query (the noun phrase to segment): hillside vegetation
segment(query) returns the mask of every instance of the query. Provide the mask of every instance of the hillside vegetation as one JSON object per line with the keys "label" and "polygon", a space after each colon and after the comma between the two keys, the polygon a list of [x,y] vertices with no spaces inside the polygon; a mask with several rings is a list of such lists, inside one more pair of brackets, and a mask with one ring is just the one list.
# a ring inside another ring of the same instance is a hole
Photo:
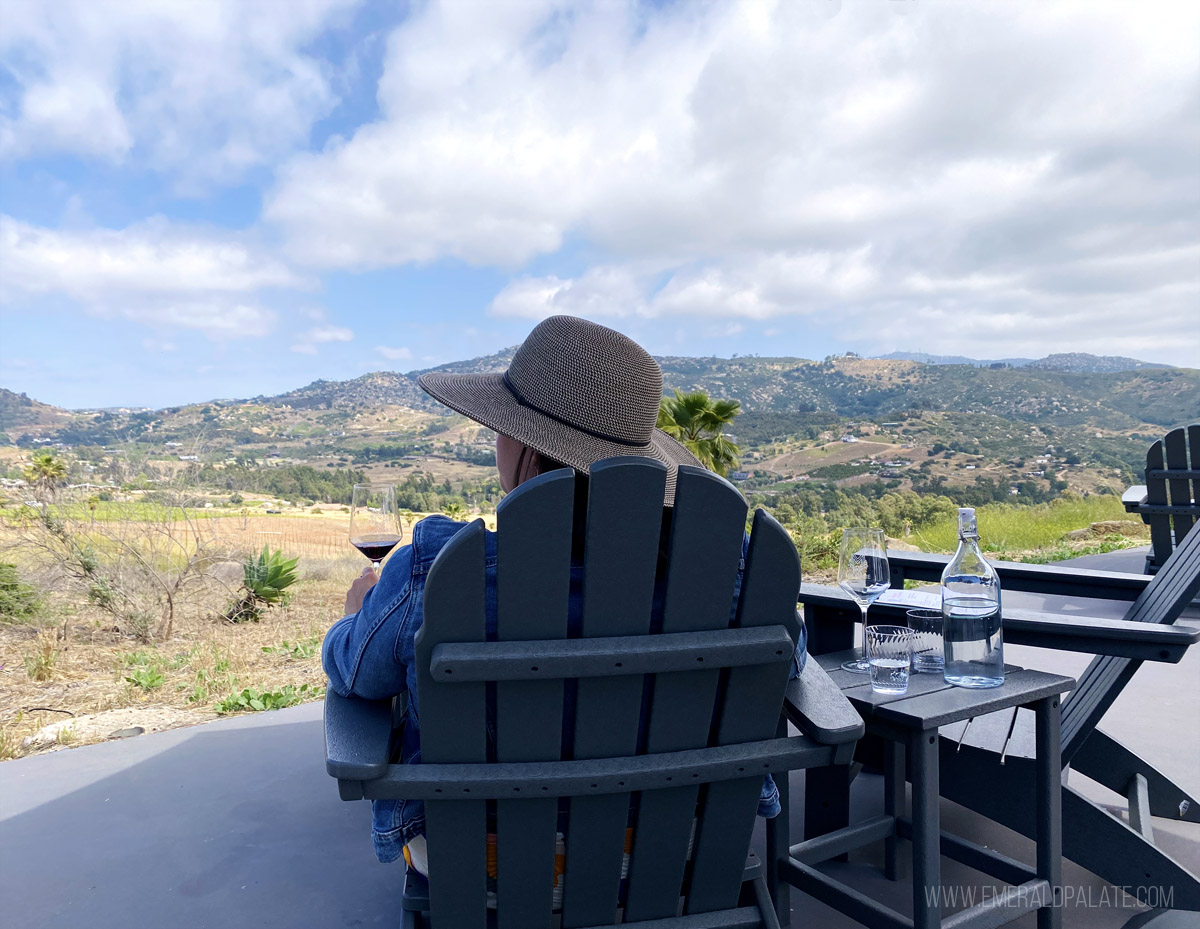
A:
{"label": "hillside vegetation", "polygon": [[[62,410],[10,391],[0,391],[0,665],[7,675],[0,699],[0,759],[103,738],[118,727],[183,725],[220,714],[289,705],[321,694],[320,642],[364,560],[348,543],[351,485],[370,478],[396,484],[406,539],[420,516],[438,511],[459,519],[481,516],[491,526],[502,495],[495,470],[495,434],[435,404],[416,386],[417,373],[378,372],[346,381],[318,381],[276,397],[218,400],[161,409]],[[807,581],[832,582],[841,527],[881,525],[895,545],[943,552],[953,547],[956,506],[976,505],[985,548],[1001,557],[1042,561],[1145,543],[1144,526],[1124,518],[1118,495],[1141,468],[1149,441],[1200,412],[1200,373],[1075,356],[1015,368],[844,357],[815,361],[787,358],[662,358],[666,389],[697,390],[743,406],[722,437],[738,444],[740,463],[731,475],[753,507],[768,508],[800,547]],[[246,613],[248,567],[269,558],[295,566],[295,586]],[[502,371],[512,355],[507,351],[442,367],[461,372]]]}

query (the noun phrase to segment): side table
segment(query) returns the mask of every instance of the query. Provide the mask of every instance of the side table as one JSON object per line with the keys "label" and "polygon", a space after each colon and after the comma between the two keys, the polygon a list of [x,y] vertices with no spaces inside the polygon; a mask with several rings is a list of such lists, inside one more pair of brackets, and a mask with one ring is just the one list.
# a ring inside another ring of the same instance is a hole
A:
{"label": "side table", "polygon": [[[1000,926],[1037,909],[1038,929],[1058,929],[1061,925],[1060,695],[1074,688],[1075,681],[1068,677],[1008,666],[1003,686],[980,690],[952,687],[938,674],[913,674],[907,694],[875,694],[866,676],[842,671],[839,665],[853,654],[848,651],[809,657],[826,669],[864,719],[867,732],[884,740],[885,815],[813,837],[791,847],[789,857],[779,864],[781,879],[874,929],[951,927],[965,929]],[[942,726],[1014,707],[1033,709],[1036,721],[1036,776],[1037,860],[1035,869],[963,838],[940,832],[938,729]],[[885,872],[890,879],[897,879],[897,841],[902,838],[912,839],[913,919],[863,895],[812,866],[875,841],[885,841]],[[1014,886],[1004,892],[942,921],[941,853]],[[905,815],[906,751],[913,788],[911,817]]]}

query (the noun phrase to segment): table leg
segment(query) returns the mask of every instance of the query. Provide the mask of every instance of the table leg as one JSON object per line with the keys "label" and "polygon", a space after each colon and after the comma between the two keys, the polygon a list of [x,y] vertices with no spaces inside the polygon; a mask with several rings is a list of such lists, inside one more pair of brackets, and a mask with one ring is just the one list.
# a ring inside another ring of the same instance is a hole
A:
{"label": "table leg", "polygon": [[[835,765],[823,767],[805,769],[804,811],[804,839],[811,839],[845,827],[849,822],[850,778],[848,765]],[[847,860],[847,856],[839,856],[836,860]]]}
{"label": "table leg", "polygon": [[[850,778],[848,766],[830,766],[821,768],[809,768],[805,772],[804,811],[804,839],[812,839],[849,825]],[[807,633],[807,650],[811,661],[813,656],[845,649],[853,645],[853,620],[858,618],[859,612],[805,605],[804,616]],[[833,860],[846,861],[848,856],[842,855]]]}
{"label": "table leg", "polygon": [[[891,740],[886,740],[884,748],[884,773],[885,779],[884,808],[885,814],[894,818],[903,815],[905,808],[905,750],[903,745]],[[885,876],[890,880],[897,880],[899,876],[899,864],[898,855],[899,837],[894,833],[885,840]]]}
{"label": "table leg", "polygon": [[[790,885],[778,878],[778,862],[789,855],[790,843],[790,771],[781,771],[774,776],[780,799],[780,812],[778,816],[766,821],[766,839],[767,859],[766,866],[768,890],[774,905],[781,929],[790,926]],[[777,728],[777,739],[789,736],[788,723],[782,715]]]}
{"label": "table leg", "polygon": [[941,902],[939,776],[938,736],[935,730],[914,733],[909,744],[912,779],[912,797],[913,921],[914,929],[933,929],[941,924]]}
{"label": "table leg", "polygon": [[1036,733],[1037,863],[1037,876],[1050,882],[1051,896],[1037,913],[1037,929],[1061,929],[1062,915],[1061,861],[1062,856],[1061,809],[1062,802],[1060,731],[1060,697],[1056,695],[1037,702],[1035,706]]}

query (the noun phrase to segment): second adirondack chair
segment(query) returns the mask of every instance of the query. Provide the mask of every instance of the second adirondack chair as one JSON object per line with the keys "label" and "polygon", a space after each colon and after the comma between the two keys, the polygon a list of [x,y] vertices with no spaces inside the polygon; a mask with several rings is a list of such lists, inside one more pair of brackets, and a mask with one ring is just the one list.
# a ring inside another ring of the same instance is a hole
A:
{"label": "second adirondack chair", "polygon": [[1144,477],[1146,484],[1130,487],[1121,498],[1126,511],[1138,514],[1150,528],[1152,548],[1146,559],[1146,574],[1156,573],[1168,559],[1171,553],[1200,519],[1200,423],[1172,430],[1151,445],[1147,453]]}
{"label": "second adirondack chair", "polygon": [[[774,870],[747,856],[764,774],[779,771],[785,810],[767,838],[775,851],[787,849],[786,773],[789,769],[847,763],[863,728],[861,719],[817,664],[809,661],[800,680],[787,680],[798,628],[799,557],[787,533],[765,512],[755,514],[734,624],[729,622],[748,506],[733,486],[703,469],[680,468],[669,537],[660,540],[665,467],[644,458],[611,458],[594,466],[583,494],[571,470],[550,472],[519,487],[499,507],[495,637],[487,632],[483,523],[478,521],[458,532],[431,568],[416,652],[423,764],[388,764],[394,738],[392,703],[326,697],[327,767],[344,799],[387,797],[425,800],[429,881],[409,872],[403,926],[455,929],[490,926],[536,929],[553,925],[557,882],[563,928],[621,925],[668,929],[771,928],[787,921],[786,890],[774,895]],[[569,616],[572,552],[582,556],[582,615]],[[494,909],[488,910],[489,876],[495,883]],[[788,737],[787,719],[805,734]]]}

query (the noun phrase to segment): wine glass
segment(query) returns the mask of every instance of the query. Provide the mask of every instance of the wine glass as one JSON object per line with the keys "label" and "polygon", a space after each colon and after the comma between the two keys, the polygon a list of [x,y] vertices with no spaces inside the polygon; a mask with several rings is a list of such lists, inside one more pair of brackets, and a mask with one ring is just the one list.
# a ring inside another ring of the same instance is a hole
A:
{"label": "wine glass", "polygon": [[395,485],[383,483],[368,483],[353,485],[349,534],[350,543],[371,560],[373,568],[378,571],[381,562],[402,539],[402,530],[398,514]]}
{"label": "wine glass", "polygon": [[[858,604],[862,612],[862,620],[865,638],[866,619],[868,607],[890,587],[890,572],[887,558],[885,537],[882,529],[859,527],[843,530],[838,572],[838,583]],[[857,657],[841,664],[844,670],[860,673],[869,673],[870,666],[864,650],[860,649]]]}

